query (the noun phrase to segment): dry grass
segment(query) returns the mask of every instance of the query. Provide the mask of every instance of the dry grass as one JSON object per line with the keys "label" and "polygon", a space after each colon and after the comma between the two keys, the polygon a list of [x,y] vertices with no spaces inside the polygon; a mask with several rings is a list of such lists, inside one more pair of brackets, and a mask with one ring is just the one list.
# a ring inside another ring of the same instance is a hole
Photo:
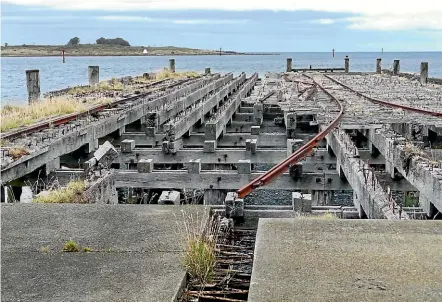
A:
{"label": "dry grass", "polygon": [[21,146],[15,146],[10,149],[9,150],[8,154],[14,159],[12,160],[17,160],[21,158],[23,156],[30,154],[29,150],[25,147]]}
{"label": "dry grass", "polygon": [[0,131],[4,132],[13,129],[33,124],[41,120],[53,117],[76,112],[82,112],[92,105],[107,103],[111,102],[112,100],[108,98],[98,98],[85,101],[70,97],[55,97],[42,100],[42,101],[23,106],[17,106],[5,105],[0,111],[1,120],[0,125]]}
{"label": "dry grass", "polygon": [[83,203],[82,194],[86,188],[84,181],[81,180],[77,181],[70,181],[66,188],[60,188],[51,190],[45,195],[39,196],[33,199],[33,202],[38,203],[73,203],[77,202],[79,203]]}
{"label": "dry grass", "polygon": [[187,214],[182,210],[182,221],[179,225],[179,230],[182,235],[181,237],[183,241],[184,253],[182,259],[182,264],[191,278],[201,284],[206,284],[212,282],[214,268],[216,261],[216,256],[215,251],[217,238],[220,233],[220,225],[219,220],[212,216],[207,222],[207,216],[203,214],[202,216],[197,215]]}
{"label": "dry grass", "polygon": [[165,68],[165,69],[155,74],[156,80],[170,79],[175,78],[183,78],[185,77],[194,78],[199,76],[197,72],[192,71],[184,72],[177,72],[173,73],[168,69]]}

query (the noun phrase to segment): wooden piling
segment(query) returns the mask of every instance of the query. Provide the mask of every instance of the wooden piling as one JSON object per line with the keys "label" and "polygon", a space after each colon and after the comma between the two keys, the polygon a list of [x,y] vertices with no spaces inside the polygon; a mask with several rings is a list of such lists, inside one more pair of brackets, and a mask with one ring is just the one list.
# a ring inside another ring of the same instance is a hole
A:
{"label": "wooden piling", "polygon": [[28,90],[28,102],[31,103],[38,101],[40,96],[40,85],[39,70],[26,70],[27,92]]}
{"label": "wooden piling", "polygon": [[88,69],[88,76],[89,86],[93,87],[97,85],[98,85],[99,81],[99,66],[89,66]]}
{"label": "wooden piling", "polygon": [[173,73],[175,73],[175,59],[170,59],[169,62],[169,70]]}
{"label": "wooden piling", "polygon": [[287,58],[287,61],[286,72],[291,72],[292,70],[292,58]]}
{"label": "wooden piling", "polygon": [[400,72],[400,60],[394,60],[393,65],[393,75],[398,75]]}
{"label": "wooden piling", "polygon": [[345,58],[345,64],[344,69],[345,67],[345,73],[348,73],[349,71],[349,58],[347,55]]}
{"label": "wooden piling", "polygon": [[421,62],[420,71],[420,80],[421,84],[426,84],[428,80],[428,62]]}
{"label": "wooden piling", "polygon": [[381,63],[382,59],[381,58],[377,58],[376,63],[376,72],[377,74],[381,74],[382,72],[382,68]]}

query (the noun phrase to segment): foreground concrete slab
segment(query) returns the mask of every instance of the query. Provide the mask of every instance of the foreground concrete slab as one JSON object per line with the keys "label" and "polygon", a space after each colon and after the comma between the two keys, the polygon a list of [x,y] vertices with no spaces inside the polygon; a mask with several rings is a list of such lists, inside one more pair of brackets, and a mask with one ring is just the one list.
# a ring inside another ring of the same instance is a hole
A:
{"label": "foreground concrete slab", "polygon": [[[172,301],[182,283],[185,273],[181,268],[180,259],[181,248],[177,222],[182,221],[180,212],[183,207],[150,205],[105,205],[16,204],[2,206],[2,260],[2,301]],[[71,239],[81,246],[91,248],[92,252],[65,253],[61,251],[65,243]],[[200,217],[205,217],[203,213],[207,214],[206,208],[193,206],[184,208],[187,213],[200,213]]]}
{"label": "foreground concrete slab", "polygon": [[255,302],[268,301],[440,301],[442,297],[442,280],[439,275],[442,268],[442,221],[354,220],[299,218],[275,219],[259,219],[249,300]]}

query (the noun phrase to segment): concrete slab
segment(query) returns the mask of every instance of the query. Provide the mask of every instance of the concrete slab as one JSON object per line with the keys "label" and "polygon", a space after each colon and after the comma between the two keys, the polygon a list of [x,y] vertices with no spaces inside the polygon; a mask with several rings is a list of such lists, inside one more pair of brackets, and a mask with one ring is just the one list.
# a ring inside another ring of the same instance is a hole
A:
{"label": "concrete slab", "polygon": [[[121,205],[16,204],[2,206],[2,260],[2,301],[172,301],[182,282],[185,275],[180,263],[180,236],[177,230],[177,221],[182,221],[181,214],[182,206],[134,205]],[[61,251],[65,242],[70,239],[74,240],[82,247],[90,247],[94,252],[65,253]],[[208,213],[203,206],[183,207],[187,213]]]}
{"label": "concrete slab", "polygon": [[442,297],[442,280],[439,275],[442,268],[442,221],[399,221],[377,220],[354,220],[297,218],[275,219],[259,219],[249,300],[255,302],[268,301],[440,301]]}

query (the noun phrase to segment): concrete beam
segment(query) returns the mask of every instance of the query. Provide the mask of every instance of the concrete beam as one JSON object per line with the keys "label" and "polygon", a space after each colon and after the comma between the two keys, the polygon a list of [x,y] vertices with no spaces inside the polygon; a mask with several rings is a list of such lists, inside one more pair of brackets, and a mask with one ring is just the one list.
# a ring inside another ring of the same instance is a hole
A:
{"label": "concrete beam", "polygon": [[[422,200],[433,203],[438,210],[442,212],[442,170],[439,163],[432,162],[421,153],[418,148],[408,145],[406,139],[387,127],[374,131],[370,131],[369,136],[369,141],[374,145],[390,164],[396,168],[398,172],[414,186],[420,192],[420,196],[423,196]],[[429,204],[420,205],[425,209],[429,208]]]}
{"label": "concrete beam", "polygon": [[[242,159],[250,159],[253,164],[259,163],[266,164],[275,164],[280,162],[287,158],[290,154],[287,153],[286,149],[258,149],[254,155],[244,149],[217,149],[212,153],[205,153],[203,149],[182,149],[175,154],[164,154],[160,148],[155,149],[134,149],[132,153],[123,153],[119,152],[119,156],[116,162],[122,164],[137,161],[137,158],[149,158],[153,159],[155,163],[170,164],[180,162],[187,162],[192,159],[200,158],[202,164],[217,163],[235,164]],[[301,162],[305,164],[317,165],[321,164],[325,165],[336,164],[336,157],[332,156],[324,149],[317,149],[312,156],[306,158]],[[376,158],[371,158],[368,150],[359,151],[361,159],[370,159],[370,164],[385,164],[385,159],[381,155]]]}
{"label": "concrete beam", "polygon": [[[378,219],[382,218],[393,219],[399,219],[399,215],[390,207],[391,203],[391,199],[381,186],[373,171],[369,170],[367,164],[360,159],[358,151],[348,135],[344,131],[337,129],[326,137],[328,143],[337,157],[337,167],[338,171],[342,171],[353,189],[357,198],[365,212],[368,218]],[[408,218],[407,214],[403,214],[401,218]],[[358,209],[358,204],[354,206]]]}
{"label": "concrete beam", "polygon": [[[106,136],[120,129],[126,125],[134,122],[140,119],[148,113],[179,97],[190,93],[200,87],[202,79],[181,88],[172,91],[147,102],[143,102],[139,105],[134,106],[129,110],[125,111],[124,114],[115,114],[97,122],[83,125],[77,128],[67,129],[57,128],[52,131],[58,131],[58,135],[54,139],[50,139],[50,143],[36,151],[15,161],[1,170],[2,177],[1,182],[2,184],[26,175],[41,167],[50,161],[65,154],[70,153],[95,140]],[[140,97],[140,100],[144,99]]]}
{"label": "concrete beam", "polygon": [[[188,131],[202,118],[210,111],[216,106],[230,93],[234,90],[236,90],[245,79],[245,74],[244,74],[229,83],[225,83],[226,81],[224,78],[216,82],[224,83],[221,89],[208,98],[207,100],[198,104],[196,108],[190,112],[187,112],[186,115],[176,121],[170,122],[164,125],[164,132],[169,133],[168,138],[172,141],[180,138]],[[195,101],[203,98],[204,95],[200,92],[195,97]]]}
{"label": "concrete beam", "polygon": [[[262,173],[240,174],[235,171],[202,171],[198,174],[191,174],[181,170],[156,172],[155,170],[153,173],[141,174],[136,171],[120,170],[116,170],[116,187],[150,188],[165,189],[181,188],[192,189],[219,189],[236,190],[247,184],[255,178],[263,174]],[[300,179],[296,181],[291,178],[288,173],[284,173],[274,181],[267,185],[257,189],[273,189],[296,190],[351,190],[350,185],[346,182],[342,181],[337,173],[327,172],[326,174],[322,173],[304,173]]]}
{"label": "concrete beam", "polygon": [[[241,103],[241,102],[252,89],[256,82],[258,77],[256,72],[244,85],[235,95],[231,96],[230,102],[227,105],[217,117],[213,120],[206,122],[205,140],[217,140],[225,129],[226,125],[231,119],[233,115],[237,110]],[[245,74],[242,75],[245,76]]]}

